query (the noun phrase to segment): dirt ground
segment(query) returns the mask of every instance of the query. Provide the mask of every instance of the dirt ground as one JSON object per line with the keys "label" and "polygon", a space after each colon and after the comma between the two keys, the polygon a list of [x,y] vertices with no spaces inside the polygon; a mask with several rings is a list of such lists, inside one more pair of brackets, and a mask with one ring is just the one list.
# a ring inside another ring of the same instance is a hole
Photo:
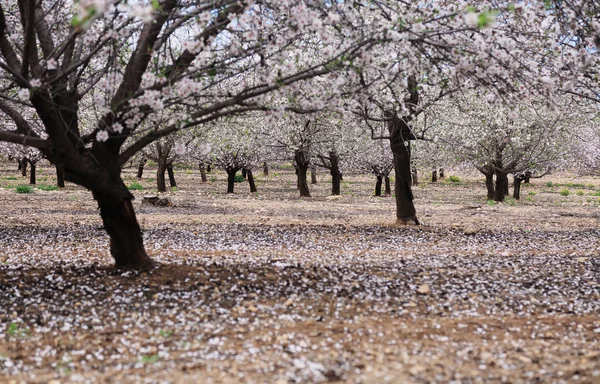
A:
{"label": "dirt ground", "polygon": [[142,195],[155,193],[155,170],[150,166],[142,181],[135,179],[134,168],[124,171],[128,186],[139,181],[135,204],[148,252],[159,265],[150,273],[140,274],[114,270],[96,205],[88,192],[71,184],[59,191],[42,190],[55,183],[53,168],[44,164],[38,171],[38,188],[31,193],[17,193],[15,187],[27,183],[12,163],[0,163],[0,383],[65,383],[76,382],[121,383],[303,383],[326,382],[371,383],[546,383],[600,383],[600,179],[551,174],[522,187],[522,200],[495,204],[486,202],[483,178],[459,174],[460,182],[421,183],[414,191],[421,227],[395,227],[393,197],[373,197],[374,178],[367,175],[344,175],[341,198],[330,198],[329,176],[323,171],[317,185],[311,185],[312,198],[298,198],[292,169],[272,169],[268,178],[256,172],[258,193],[250,194],[246,183],[237,183],[235,195],[226,195],[226,174],[217,170],[209,174],[209,183],[202,183],[196,169],[176,169],[178,189],[167,193],[174,207],[141,206]]}

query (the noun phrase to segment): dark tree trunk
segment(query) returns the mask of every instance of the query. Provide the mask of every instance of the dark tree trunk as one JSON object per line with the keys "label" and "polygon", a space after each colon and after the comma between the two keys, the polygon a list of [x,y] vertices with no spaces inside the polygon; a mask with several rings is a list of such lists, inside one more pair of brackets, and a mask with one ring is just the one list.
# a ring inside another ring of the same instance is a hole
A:
{"label": "dark tree trunk", "polygon": [[206,172],[209,173],[211,172],[212,168],[211,169],[211,164],[209,163],[206,168]]}
{"label": "dark tree trunk", "polygon": [[143,159],[141,159],[138,165],[138,167],[137,178],[141,179],[143,175],[144,168],[147,161],[144,157]]}
{"label": "dark tree trunk", "polygon": [[523,176],[517,176],[512,180],[514,181],[513,190],[513,198],[517,200],[520,200],[520,194],[521,182],[526,178]]}
{"label": "dark tree trunk", "polygon": [[62,188],[66,187],[65,186],[65,177],[64,168],[61,166],[57,165],[56,167],[57,183],[57,187]]}
{"label": "dark tree trunk", "polygon": [[242,176],[245,181],[247,178],[247,169],[243,168],[242,169]]}
{"label": "dark tree trunk", "polygon": [[409,141],[412,135],[410,128],[407,124],[408,118],[399,119],[395,114],[388,114],[390,120],[388,123],[388,130],[390,134],[390,144],[394,157],[395,185],[396,215],[398,224],[419,225],[419,221],[416,215],[416,210],[414,206],[411,184],[410,146]]}
{"label": "dark tree trunk", "polygon": [[253,175],[252,170],[247,170],[247,178],[250,188],[250,192],[254,193],[257,192],[257,186],[256,188],[255,181]]}
{"label": "dark tree trunk", "polygon": [[226,169],[226,171],[228,175],[228,180],[227,193],[234,193],[234,189],[235,179],[236,174],[239,169],[240,168],[235,168],[231,169]]}
{"label": "dark tree trunk", "polygon": [[433,184],[434,183],[438,181],[437,172],[438,171],[434,170],[432,172],[432,176],[431,180]]}
{"label": "dark tree trunk", "polygon": [[377,179],[375,189],[375,196],[381,196],[382,192],[382,187],[383,177],[381,176],[377,176]]}
{"label": "dark tree trunk", "polygon": [[496,176],[495,197],[495,201],[500,202],[504,201],[508,187],[508,180],[507,175],[500,171],[496,171]]}
{"label": "dark tree trunk", "polygon": [[170,185],[172,187],[177,187],[177,186],[174,174],[173,166],[170,163],[167,167],[167,171],[169,179]]}
{"label": "dark tree trunk", "polygon": [[330,172],[332,179],[332,195],[341,195],[341,173],[339,167],[339,155],[334,152],[330,152],[329,155],[331,165]]}
{"label": "dark tree trunk", "polygon": [[167,169],[167,168],[166,164],[163,164],[159,162],[157,172],[157,191],[161,192],[165,192],[166,190],[166,186],[165,173]]}
{"label": "dark tree trunk", "polygon": [[267,163],[265,161],[263,164],[263,174],[264,176],[268,176],[269,174],[269,168]]}
{"label": "dark tree trunk", "polygon": [[36,163],[34,162],[30,162],[30,183],[31,185],[35,185],[36,183]]}
{"label": "dark tree trunk", "polygon": [[317,173],[316,166],[312,165],[311,167],[310,165],[311,184],[317,184]]}
{"label": "dark tree trunk", "polygon": [[206,171],[205,167],[203,163],[200,163],[199,166],[200,173],[201,177],[201,181],[203,182],[207,182],[208,181],[206,173]]}
{"label": "dark tree trunk", "polygon": [[526,171],[523,177],[523,181],[525,184],[529,184],[532,176],[532,172],[530,171]]}
{"label": "dark tree trunk", "polygon": [[418,186],[418,172],[416,167],[413,167],[412,170],[412,183],[414,186]]}
{"label": "dark tree trunk", "polygon": [[491,200],[495,199],[495,190],[493,177],[493,173],[489,172],[490,173],[485,173],[486,180],[487,196],[487,200]]}
{"label": "dark tree trunk", "polygon": [[[124,198],[117,199],[109,197],[100,197],[101,194],[92,191],[99,205],[101,216],[106,230],[110,238],[110,250],[113,257],[118,268],[124,268],[142,270],[149,270],[152,266],[152,261],[147,254],[144,248],[141,229],[138,223],[132,203],[132,196],[130,195]],[[123,188],[126,188],[120,179]]]}
{"label": "dark tree trunk", "polygon": [[22,160],[21,158],[21,165],[20,169],[22,173],[22,176],[25,177],[27,176],[27,160],[23,158]]}
{"label": "dark tree trunk", "polygon": [[391,184],[389,175],[387,177],[386,175],[384,179],[385,181],[385,195],[391,195]]}
{"label": "dark tree trunk", "polygon": [[441,168],[439,170],[439,179],[442,180],[446,177],[445,176],[444,170],[445,169]]}
{"label": "dark tree trunk", "polygon": [[303,150],[296,150],[294,159],[296,163],[297,177],[297,183],[301,198],[302,197],[311,197],[310,192],[307,181],[307,176],[309,165],[309,157],[307,152]]}

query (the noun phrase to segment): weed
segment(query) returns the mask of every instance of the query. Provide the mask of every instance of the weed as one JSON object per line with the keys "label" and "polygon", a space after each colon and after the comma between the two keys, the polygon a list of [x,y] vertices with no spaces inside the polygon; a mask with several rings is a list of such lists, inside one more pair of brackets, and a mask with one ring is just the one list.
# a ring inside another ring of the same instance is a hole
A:
{"label": "weed", "polygon": [[533,202],[533,197],[531,196],[527,196],[525,200],[528,202]]}
{"label": "weed", "polygon": [[48,191],[57,191],[59,188],[55,185],[48,185],[40,184],[42,185],[38,185],[37,187],[39,190]]}
{"label": "weed", "polygon": [[576,193],[577,196],[582,196],[584,195],[584,191],[582,190],[577,190]]}
{"label": "weed", "polygon": [[561,190],[559,191],[561,192],[559,192],[561,196],[565,196],[565,197],[570,195],[570,193],[569,189],[565,188]]}
{"label": "weed", "polygon": [[600,196],[600,190],[596,191],[591,195],[596,196]]}
{"label": "weed", "polygon": [[177,187],[171,187],[171,191],[175,192],[179,191],[179,188]]}
{"label": "weed", "polygon": [[595,185],[593,184],[588,184],[588,188],[593,189],[595,188]]}
{"label": "weed", "polygon": [[527,195],[531,196],[535,196],[537,193],[535,191],[531,191],[527,193],[529,194]]}
{"label": "weed", "polygon": [[575,183],[568,183],[564,186],[571,188],[585,188],[585,184]]}
{"label": "weed", "polygon": [[160,330],[159,333],[161,337],[167,338],[173,335],[173,331],[171,330]]}
{"label": "weed", "polygon": [[244,181],[245,180],[243,176],[241,175],[235,175],[234,179],[234,183],[239,183]]}
{"label": "weed", "polygon": [[137,182],[132,182],[128,187],[129,190],[143,190],[144,188],[141,183]]}
{"label": "weed", "polygon": [[6,333],[10,336],[15,337],[19,337],[21,338],[29,336],[30,331],[26,328],[23,328],[19,327],[16,323],[12,322],[8,325]]}
{"label": "weed", "polygon": [[452,175],[448,177],[448,180],[453,183],[458,183],[460,182],[460,178],[457,176]]}
{"label": "weed", "polygon": [[511,197],[506,197],[505,199],[505,203],[506,203],[511,206],[516,206],[516,199],[515,199]]}
{"label": "weed", "polygon": [[156,354],[152,355],[142,356],[140,359],[141,362],[145,364],[148,363],[156,363],[159,359],[159,358],[158,354]]}
{"label": "weed", "polygon": [[213,182],[213,183],[217,181],[217,177],[215,176],[211,176],[209,180],[211,181],[209,182]]}
{"label": "weed", "polygon": [[28,193],[33,193],[33,189],[31,186],[27,185],[20,185],[16,187],[16,192],[25,194]]}
{"label": "weed", "polygon": [[496,201],[495,201],[491,199],[489,200],[488,201],[487,199],[486,204],[492,206],[496,204]]}
{"label": "weed", "polygon": [[16,180],[19,178],[12,176],[7,176],[9,177],[4,177],[4,180]]}
{"label": "weed", "polygon": [[152,183],[156,180],[153,178],[149,178],[145,180],[147,181],[145,182]]}
{"label": "weed", "polygon": [[554,185],[554,183],[552,181],[548,181],[546,184],[547,187],[553,187]]}

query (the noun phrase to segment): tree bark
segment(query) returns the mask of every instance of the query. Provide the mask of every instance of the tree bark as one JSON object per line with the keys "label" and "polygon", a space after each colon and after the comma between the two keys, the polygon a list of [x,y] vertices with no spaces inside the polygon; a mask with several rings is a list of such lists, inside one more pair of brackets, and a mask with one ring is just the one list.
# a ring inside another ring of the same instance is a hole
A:
{"label": "tree bark", "polygon": [[525,172],[523,181],[525,184],[529,184],[530,183],[531,175],[532,177],[532,172],[528,170],[528,171]]}
{"label": "tree bark", "polygon": [[489,172],[484,174],[486,178],[487,198],[488,200],[492,200],[495,199],[495,190],[493,177],[493,173]]}
{"label": "tree bark", "polygon": [[495,201],[500,202],[504,201],[506,194],[507,193],[505,193],[508,188],[508,179],[506,174],[501,171],[496,171],[496,176],[495,197]]}
{"label": "tree bark", "polygon": [[206,173],[206,171],[205,167],[203,163],[200,163],[199,166],[200,173],[201,177],[201,181],[203,182],[207,182],[208,181]]}
{"label": "tree bark", "polygon": [[250,191],[251,193],[255,193],[257,192],[257,188],[255,184],[255,182],[252,171],[251,169],[247,170],[247,179],[250,187]]}
{"label": "tree bark", "polygon": [[333,151],[329,153],[330,162],[331,164],[330,173],[332,177],[332,195],[341,195],[341,173],[339,167],[339,155]]}
{"label": "tree bark", "polygon": [[396,221],[398,224],[413,225],[420,225],[419,221],[416,215],[416,211],[413,201],[414,199],[411,188],[412,179],[411,181],[410,146],[409,141],[411,137],[412,133],[406,122],[408,118],[399,119],[395,114],[389,113],[388,128],[390,140],[390,144],[394,157],[395,185],[396,215]]}
{"label": "tree bark", "polygon": [[264,176],[268,176],[269,174],[269,168],[267,162],[264,162],[263,165],[263,174]]}
{"label": "tree bark", "polygon": [[206,172],[209,173],[211,172],[212,168],[210,163],[208,164],[207,164],[206,168]]}
{"label": "tree bark", "polygon": [[166,164],[160,163],[158,164],[157,175],[157,191],[162,192],[166,192],[166,186],[165,173],[167,169],[167,168]]}
{"label": "tree bark", "polygon": [[167,171],[169,179],[170,185],[172,187],[177,187],[177,186],[174,174],[173,166],[170,164],[168,165],[167,166]]}
{"label": "tree bark", "polygon": [[316,166],[312,165],[311,167],[310,165],[311,184],[317,184],[317,173]]}
{"label": "tree bark", "polygon": [[520,194],[521,182],[526,179],[525,178],[524,176],[517,176],[512,180],[514,181],[513,190],[513,198],[517,200],[520,200]]}
{"label": "tree bark", "polygon": [[147,161],[147,159],[143,158],[143,160],[142,158],[138,164],[138,167],[137,178],[140,179],[142,178],[145,165]]}
{"label": "tree bark", "polygon": [[226,171],[228,175],[228,182],[227,193],[234,193],[234,189],[235,179],[236,174],[239,169],[240,168],[234,168],[230,169],[226,169]]}
{"label": "tree bark", "polygon": [[432,172],[432,176],[431,180],[433,184],[434,183],[438,181],[437,172],[438,171],[434,170]]}
{"label": "tree bark", "polygon": [[311,197],[311,196],[307,181],[307,176],[309,165],[309,158],[308,154],[305,150],[299,149],[301,150],[296,150],[294,158],[297,166],[297,183],[301,198],[302,197]]}
{"label": "tree bark", "polygon": [[441,168],[439,170],[439,179],[441,180],[445,179],[445,175],[444,170],[445,169]]}
{"label": "tree bark", "polygon": [[416,167],[413,167],[412,170],[412,182],[413,186],[418,186],[418,172]]}
{"label": "tree bark", "polygon": [[382,187],[383,177],[381,176],[377,176],[377,179],[375,189],[375,196],[381,196],[382,192]]}
{"label": "tree bark", "polygon": [[242,168],[242,176],[245,181],[247,178],[247,170],[246,168]]}
{"label": "tree bark", "polygon": [[389,196],[390,194],[391,196],[391,183],[389,175],[387,177],[386,175],[384,179],[385,181],[385,195]]}
{"label": "tree bark", "polygon": [[30,184],[32,185],[36,185],[36,163],[34,162],[30,162]]}
{"label": "tree bark", "polygon": [[26,177],[27,175],[27,161],[24,157],[22,160],[21,158],[21,167],[20,169],[23,177]]}
{"label": "tree bark", "polygon": [[65,177],[64,168],[61,166],[57,165],[56,167],[57,183],[57,187],[62,188],[66,187],[65,186]]}

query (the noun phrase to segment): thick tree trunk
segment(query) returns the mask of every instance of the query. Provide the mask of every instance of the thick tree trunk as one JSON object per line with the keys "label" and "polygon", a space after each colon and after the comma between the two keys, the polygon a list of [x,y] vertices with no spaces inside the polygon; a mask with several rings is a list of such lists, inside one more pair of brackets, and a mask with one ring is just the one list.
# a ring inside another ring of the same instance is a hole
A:
{"label": "thick tree trunk", "polygon": [[418,172],[416,167],[413,167],[412,170],[412,182],[413,186],[418,186]]}
{"label": "thick tree trunk", "polygon": [[245,181],[247,178],[247,170],[246,168],[242,168],[242,176]]}
{"label": "thick tree trunk", "polygon": [[257,192],[257,186],[256,188],[255,181],[253,175],[252,170],[247,170],[247,178],[250,188],[250,192],[254,193]]}
{"label": "thick tree trunk", "polygon": [[27,176],[27,160],[23,158],[21,161],[21,167],[20,169],[22,173],[22,176],[25,177]]}
{"label": "thick tree trunk", "polygon": [[170,164],[168,165],[167,166],[167,171],[169,179],[170,185],[172,187],[177,187],[177,186],[174,174],[173,166]]}
{"label": "thick tree trunk", "polygon": [[57,164],[56,168],[57,182],[57,187],[62,188],[66,187],[65,186],[65,176],[64,169],[62,166],[58,166]]}
{"label": "thick tree trunk", "polygon": [[386,175],[384,179],[385,181],[385,195],[391,195],[391,183],[389,175],[387,177]]}
{"label": "thick tree trunk", "polygon": [[507,175],[500,171],[496,171],[496,176],[495,197],[495,201],[500,202],[504,201],[508,187],[508,180]]}
{"label": "thick tree trunk", "polygon": [[303,150],[297,150],[295,153],[295,159],[297,174],[297,183],[301,198],[302,197],[311,197],[311,196],[307,181],[307,176],[309,165],[309,157],[307,152]]}
{"label": "thick tree trunk", "polygon": [[517,200],[521,199],[520,198],[520,193],[521,183],[525,178],[521,176],[516,176],[518,177],[514,177],[513,182],[514,180],[513,191],[513,198]]}
{"label": "thick tree trunk", "polygon": [[166,192],[166,186],[165,173],[167,169],[167,168],[166,164],[162,164],[160,163],[158,164],[157,175],[157,191],[160,192]]}
{"label": "thick tree trunk", "polygon": [[35,185],[36,183],[36,163],[34,162],[30,162],[30,183],[31,185]]}
{"label": "thick tree trunk", "polygon": [[268,176],[269,174],[269,168],[267,163],[265,161],[263,164],[263,174],[264,176]]}
{"label": "thick tree trunk", "polygon": [[377,176],[377,179],[375,187],[375,196],[381,196],[382,192],[382,187],[383,177],[381,176]]}
{"label": "thick tree trunk", "polygon": [[93,191],[94,196],[98,202],[102,219],[106,230],[110,237],[110,250],[113,257],[118,268],[123,268],[141,270],[149,270],[152,266],[152,261],[147,254],[144,248],[142,233],[136,217],[132,202],[132,196],[118,199],[107,197],[101,198]]}
{"label": "thick tree trunk", "polygon": [[434,170],[432,172],[432,176],[431,180],[433,184],[434,183],[438,181],[437,172],[438,171]]}
{"label": "thick tree trunk", "polygon": [[495,199],[495,190],[493,177],[493,173],[489,172],[491,173],[485,173],[486,180],[487,196],[487,200],[491,200]]}
{"label": "thick tree trunk", "polygon": [[211,172],[212,168],[211,169],[211,164],[209,163],[206,168],[206,172],[209,173]]}
{"label": "thick tree trunk", "polygon": [[200,163],[199,166],[200,173],[201,177],[201,181],[203,182],[207,182],[208,181],[206,173],[206,171],[205,167],[203,163]]}
{"label": "thick tree trunk", "polygon": [[235,168],[231,169],[226,169],[226,171],[228,175],[228,180],[227,193],[234,193],[234,189],[235,179],[236,174],[239,169],[240,168]]}
{"label": "thick tree trunk", "polygon": [[330,173],[332,177],[332,195],[341,195],[341,173],[339,167],[339,155],[335,152],[329,152],[329,156],[331,164]]}
{"label": "thick tree trunk", "polygon": [[315,165],[311,165],[310,168],[311,184],[317,184],[317,172],[316,167]]}
{"label": "thick tree trunk", "polygon": [[523,181],[525,184],[529,184],[531,179],[532,173],[531,171],[527,171],[524,173],[524,177]]}

